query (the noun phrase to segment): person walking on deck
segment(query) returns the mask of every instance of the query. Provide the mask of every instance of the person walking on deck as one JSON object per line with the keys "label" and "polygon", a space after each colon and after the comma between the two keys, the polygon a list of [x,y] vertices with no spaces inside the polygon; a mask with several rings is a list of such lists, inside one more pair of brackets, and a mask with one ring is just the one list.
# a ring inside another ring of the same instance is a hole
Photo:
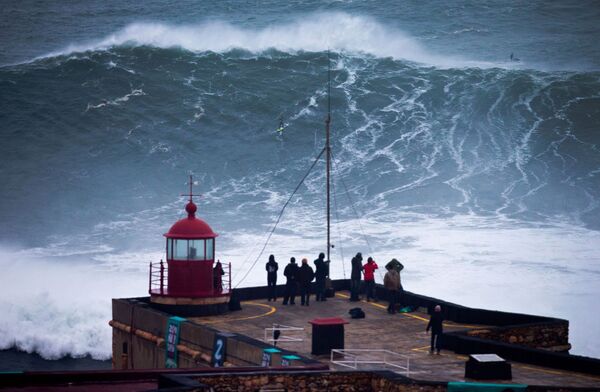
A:
{"label": "person walking on deck", "polygon": [[324,261],[325,255],[324,253],[320,253],[318,258],[314,262],[315,266],[316,290],[316,301],[326,301],[325,294],[325,284],[328,273],[327,269],[327,262]]}
{"label": "person walking on deck", "polygon": [[278,264],[275,260],[274,255],[270,255],[269,260],[266,264],[267,277],[268,283],[268,301],[276,301],[277,299],[276,290],[277,278]]}
{"label": "person walking on deck", "polygon": [[396,303],[399,291],[401,286],[399,273],[394,268],[390,267],[386,267],[387,271],[384,277],[384,286],[388,292],[389,305],[387,311],[391,314],[396,314]]}
{"label": "person walking on deck", "polygon": [[285,292],[283,301],[283,305],[291,304],[289,305],[295,305],[295,301],[297,281],[298,269],[295,258],[291,256],[290,263],[284,268],[284,275],[287,279],[285,288]]}
{"label": "person walking on deck", "polygon": [[426,328],[427,333],[431,328],[431,341],[430,354],[433,354],[435,348],[437,354],[440,355],[441,343],[441,339],[443,332],[443,317],[440,305],[435,305],[434,311],[431,315],[430,320]]}
{"label": "person walking on deck", "polygon": [[367,301],[370,301],[371,299],[375,299],[374,290],[375,292],[375,283],[374,272],[377,268],[378,270],[378,266],[375,262],[372,257],[369,257],[366,264],[363,266],[365,286],[366,286],[366,291]]}
{"label": "person walking on deck", "polygon": [[352,268],[351,272],[350,301],[359,301],[360,299],[359,295],[361,278],[361,273],[363,269],[362,263],[363,257],[362,259],[362,255],[359,251],[352,259],[351,264]]}
{"label": "person walking on deck", "polygon": [[299,268],[298,275],[298,279],[300,290],[301,302],[301,306],[309,306],[310,292],[310,285],[313,280],[315,275],[312,268],[308,264],[308,260],[305,258],[303,258],[301,267]]}

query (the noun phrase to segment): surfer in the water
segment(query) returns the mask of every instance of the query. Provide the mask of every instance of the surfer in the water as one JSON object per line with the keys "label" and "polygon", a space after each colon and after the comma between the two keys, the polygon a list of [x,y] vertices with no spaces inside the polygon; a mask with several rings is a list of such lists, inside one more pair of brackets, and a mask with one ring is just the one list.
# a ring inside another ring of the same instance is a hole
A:
{"label": "surfer in the water", "polygon": [[513,56],[515,55],[512,52],[510,55],[510,61],[518,62],[521,60],[518,58]]}
{"label": "surfer in the water", "polygon": [[285,128],[285,125],[283,121],[283,118],[280,118],[280,122],[278,128],[275,130],[280,134],[282,134]]}

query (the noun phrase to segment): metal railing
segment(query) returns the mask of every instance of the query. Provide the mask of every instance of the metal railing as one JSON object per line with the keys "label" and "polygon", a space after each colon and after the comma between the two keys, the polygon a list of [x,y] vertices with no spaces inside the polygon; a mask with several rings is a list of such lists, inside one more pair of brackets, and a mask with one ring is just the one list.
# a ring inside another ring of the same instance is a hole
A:
{"label": "metal railing", "polygon": [[[296,327],[279,324],[273,324],[273,326],[269,328],[265,328],[264,333],[264,342],[274,342],[275,344],[278,342],[300,342],[304,341],[304,328],[300,327]],[[302,333],[301,337],[293,336],[293,334],[298,332]],[[279,332],[276,337],[276,331],[280,331]],[[292,333],[292,336],[288,335]]]}
{"label": "metal railing", "polygon": [[[167,293],[168,281],[168,265],[161,260],[159,263],[154,263],[150,262],[149,267],[149,293],[163,295]],[[213,295],[231,294],[231,263],[227,263],[223,266],[223,275],[221,275],[221,286],[219,290],[217,279],[213,277],[213,286],[218,286],[213,288]]]}
{"label": "metal railing", "polygon": [[152,262],[150,262],[149,271],[149,293],[153,293],[163,295],[166,288],[165,281],[168,281],[168,269],[164,263],[162,259],[156,268],[154,267]]}
{"label": "metal railing", "polygon": [[362,365],[383,365],[384,368],[394,368],[408,376],[410,372],[410,359],[408,356],[384,349],[332,349],[331,354],[330,363],[355,369]]}
{"label": "metal railing", "polygon": [[221,290],[218,289],[218,287],[213,287],[214,293],[217,294],[230,294],[231,292],[231,263],[224,263],[224,267],[222,263],[222,266],[224,274],[221,277]]}

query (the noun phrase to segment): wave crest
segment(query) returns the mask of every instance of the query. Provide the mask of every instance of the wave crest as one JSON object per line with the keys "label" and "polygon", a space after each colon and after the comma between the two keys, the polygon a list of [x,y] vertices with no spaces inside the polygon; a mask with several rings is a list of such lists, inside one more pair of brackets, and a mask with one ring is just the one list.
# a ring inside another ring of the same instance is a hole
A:
{"label": "wave crest", "polygon": [[123,29],[100,40],[86,45],[72,45],[62,51],[49,54],[54,56],[91,50],[105,50],[115,46],[128,45],[144,45],[162,48],[172,48],[176,47],[195,52],[214,52],[221,53],[236,49],[241,49],[256,53],[272,49],[292,53],[301,51],[318,52],[330,50],[344,52],[367,54],[379,57],[388,57],[445,67],[466,66],[488,67],[494,64],[470,61],[431,54],[418,43],[416,39],[397,29],[383,25],[371,17],[355,16],[343,13],[321,13],[299,18],[291,22],[273,25],[260,29],[238,27],[224,21],[207,21],[194,25],[175,25],[160,23],[133,23]]}

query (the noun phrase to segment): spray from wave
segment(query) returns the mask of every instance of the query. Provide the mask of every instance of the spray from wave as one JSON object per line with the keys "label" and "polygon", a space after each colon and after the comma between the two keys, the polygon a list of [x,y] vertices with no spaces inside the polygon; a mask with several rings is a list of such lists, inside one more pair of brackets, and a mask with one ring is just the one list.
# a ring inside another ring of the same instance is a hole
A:
{"label": "spray from wave", "polygon": [[133,23],[121,30],[98,41],[82,45],[72,45],[61,51],[52,53],[44,57],[61,55],[77,52],[105,50],[115,46],[129,45],[140,46],[144,45],[162,48],[180,48],[194,52],[214,52],[221,53],[236,49],[240,49],[258,53],[273,49],[284,52],[295,53],[302,51],[319,52],[330,50],[349,53],[366,54],[378,57],[388,57],[443,67],[467,67],[471,66],[486,68],[499,65],[494,63],[472,61],[455,57],[445,57],[432,54],[420,45],[417,40],[398,29],[384,25],[372,18],[363,16],[355,16],[344,13],[321,13],[308,16],[304,16],[288,23],[271,25],[262,29],[243,28],[223,21],[208,21],[193,25],[175,25],[160,23]]}
{"label": "spray from wave", "polygon": [[0,300],[0,350],[13,348],[30,353],[36,352],[46,359],[57,359],[69,356],[76,358],[89,356],[95,359],[109,359],[111,354],[111,331],[107,325],[111,312],[111,297],[136,296],[144,293],[145,283],[144,275],[121,268],[118,274],[111,270],[110,266],[86,263],[65,263],[51,257],[28,256],[29,251],[5,249],[0,249],[0,267],[3,271],[2,288],[10,297]]}

